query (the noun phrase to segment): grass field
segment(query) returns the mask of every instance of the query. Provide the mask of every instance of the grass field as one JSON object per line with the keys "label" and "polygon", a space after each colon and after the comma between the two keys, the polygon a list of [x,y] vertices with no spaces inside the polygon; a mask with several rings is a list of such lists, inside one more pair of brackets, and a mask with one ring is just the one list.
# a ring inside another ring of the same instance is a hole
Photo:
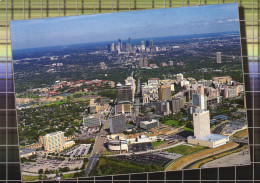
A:
{"label": "grass field", "polygon": [[176,153],[184,155],[190,154],[201,150],[205,149],[207,148],[199,145],[195,146],[180,145],[175,147],[168,149],[165,150],[172,153]]}
{"label": "grass field", "polygon": [[152,142],[152,145],[155,149],[155,147],[160,145],[164,143],[165,143],[165,141],[161,141],[159,142]]}
{"label": "grass field", "polygon": [[179,125],[178,121],[174,120],[168,120],[168,122],[167,120],[165,124],[171,126],[175,127],[179,127]]}
{"label": "grass field", "polygon": [[245,129],[244,130],[236,132],[233,136],[237,138],[240,138],[248,136],[248,131],[249,130]]}
{"label": "grass field", "polygon": [[219,151],[223,149],[227,149],[229,148],[238,146],[239,145],[233,142],[231,142],[229,143],[213,149],[207,149],[196,152],[182,157],[182,158],[179,159],[167,168],[167,170],[175,170],[179,168],[177,167],[183,166],[183,164],[187,163],[185,162],[191,161],[196,158],[203,156],[205,156],[211,153],[213,153],[217,151]]}
{"label": "grass field", "polygon": [[23,175],[22,177],[22,181],[33,181],[38,179],[38,177],[36,176],[31,176]]}
{"label": "grass field", "polygon": [[73,173],[71,174],[63,174],[62,178],[66,179],[69,178],[73,178],[74,174]]}
{"label": "grass field", "polygon": [[201,166],[206,163],[222,157],[238,152],[244,150],[242,149],[246,149],[248,146],[249,145],[245,145],[241,147],[232,151],[225,152],[215,155],[215,156],[204,159],[196,163],[190,167],[189,167],[190,169],[202,167]]}
{"label": "grass field", "polygon": [[186,131],[192,131],[193,133],[194,130],[190,128],[186,127],[184,127],[182,128]]}

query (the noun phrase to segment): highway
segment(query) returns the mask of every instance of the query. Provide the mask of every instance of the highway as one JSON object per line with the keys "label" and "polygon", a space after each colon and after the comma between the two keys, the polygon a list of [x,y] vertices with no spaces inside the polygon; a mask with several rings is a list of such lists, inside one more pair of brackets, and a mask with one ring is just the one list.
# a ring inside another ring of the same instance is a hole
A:
{"label": "highway", "polygon": [[99,158],[101,152],[104,146],[104,144],[106,141],[106,136],[107,134],[106,129],[110,128],[109,127],[109,121],[107,120],[105,120],[102,128],[95,140],[95,143],[92,152],[91,156],[89,157],[89,161],[86,168],[85,173],[85,177],[88,177],[89,174],[96,164],[96,163]]}

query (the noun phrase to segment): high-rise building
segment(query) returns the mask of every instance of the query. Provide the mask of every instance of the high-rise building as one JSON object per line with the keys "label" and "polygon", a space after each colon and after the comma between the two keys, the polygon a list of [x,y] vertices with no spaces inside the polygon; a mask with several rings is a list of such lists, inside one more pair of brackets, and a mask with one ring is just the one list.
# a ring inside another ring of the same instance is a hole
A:
{"label": "high-rise building", "polygon": [[116,50],[115,45],[113,42],[111,45],[111,51],[115,51]]}
{"label": "high-rise building", "polygon": [[136,89],[135,79],[132,77],[127,77],[127,79],[125,81],[125,85],[127,86],[131,86],[132,92],[132,102],[134,102],[134,97]]}
{"label": "high-rise building", "polygon": [[221,52],[216,52],[216,62],[218,63],[222,63],[221,56]]}
{"label": "high-rise building", "polygon": [[118,43],[120,50],[122,47],[122,42],[120,38],[118,39]]}
{"label": "high-rise building", "polygon": [[148,47],[150,46],[150,43],[148,39],[145,43],[145,46]]}
{"label": "high-rise building", "polygon": [[161,101],[170,100],[172,97],[171,90],[171,86],[167,85],[161,85],[159,88],[158,92],[159,94],[159,100]]}
{"label": "high-rise building", "polygon": [[130,37],[129,36],[128,41],[128,43],[131,47],[132,41]]}
{"label": "high-rise building", "polygon": [[177,98],[173,98],[173,99],[168,101],[169,103],[170,109],[172,112],[173,113],[177,113],[181,111],[181,108],[183,108],[185,104],[186,100],[186,98],[184,97],[181,97]]}
{"label": "high-rise building", "polygon": [[119,84],[118,84],[116,88],[117,103],[119,103],[132,102],[133,98],[132,96],[133,94],[131,86],[127,85],[127,86]]}
{"label": "high-rise building", "polygon": [[205,111],[201,111],[198,113],[193,113],[193,118],[194,132],[194,136],[197,138],[202,138],[206,136],[210,135],[210,117],[209,110]]}
{"label": "high-rise building", "polygon": [[108,44],[107,46],[107,50],[110,54],[111,50],[111,44]]}
{"label": "high-rise building", "polygon": [[170,113],[170,109],[169,102],[167,101],[156,101],[158,102],[153,102],[153,104],[155,107],[156,114],[165,115],[171,114]]}
{"label": "high-rise building", "polygon": [[58,131],[60,132],[55,132],[47,134],[44,137],[44,150],[49,151],[57,151],[62,150],[65,144],[64,132]]}
{"label": "high-rise building", "polygon": [[192,105],[197,106],[198,106],[202,109],[201,110],[205,111],[203,110],[207,110],[207,97],[202,94],[192,94]]}
{"label": "high-rise building", "polygon": [[101,121],[100,117],[93,116],[89,116],[85,118],[83,118],[83,124],[85,128],[94,127],[100,126],[101,125]]}
{"label": "high-rise building", "polygon": [[121,133],[125,131],[126,131],[126,119],[125,115],[121,114],[119,114],[109,117],[110,132],[113,133]]}
{"label": "high-rise building", "polygon": [[150,46],[154,46],[154,44],[153,40],[150,40]]}

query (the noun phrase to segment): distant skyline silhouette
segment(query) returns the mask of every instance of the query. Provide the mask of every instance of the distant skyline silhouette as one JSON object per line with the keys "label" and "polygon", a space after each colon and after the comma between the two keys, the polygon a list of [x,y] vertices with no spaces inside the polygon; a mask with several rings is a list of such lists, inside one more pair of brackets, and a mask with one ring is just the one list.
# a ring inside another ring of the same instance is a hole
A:
{"label": "distant skyline silhouette", "polygon": [[12,50],[43,47],[76,44],[97,42],[114,41],[120,38],[125,41],[129,36],[133,39],[137,39],[149,37],[159,37],[213,33],[239,31],[238,12],[238,8],[237,3],[233,3],[229,4],[225,4],[189,7],[160,9],[113,13],[90,15],[86,15],[63,17],[39,19],[12,21],[10,22],[11,32]]}

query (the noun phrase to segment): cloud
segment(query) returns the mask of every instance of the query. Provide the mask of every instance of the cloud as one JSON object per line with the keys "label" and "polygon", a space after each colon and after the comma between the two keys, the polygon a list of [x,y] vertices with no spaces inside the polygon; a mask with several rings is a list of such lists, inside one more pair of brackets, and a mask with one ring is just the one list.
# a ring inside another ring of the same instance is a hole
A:
{"label": "cloud", "polygon": [[240,20],[237,18],[233,19],[228,19],[225,21],[230,22],[236,22]]}

